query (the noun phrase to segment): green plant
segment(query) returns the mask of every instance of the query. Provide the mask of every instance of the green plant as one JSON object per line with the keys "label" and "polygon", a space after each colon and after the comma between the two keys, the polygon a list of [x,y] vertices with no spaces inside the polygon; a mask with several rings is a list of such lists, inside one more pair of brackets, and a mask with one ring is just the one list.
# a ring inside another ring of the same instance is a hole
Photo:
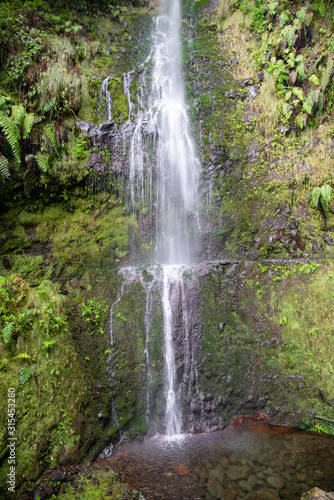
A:
{"label": "green plant", "polygon": [[315,207],[319,207],[319,203],[324,213],[326,213],[328,209],[328,202],[330,201],[331,197],[332,188],[327,183],[320,188],[321,187],[315,187],[312,191],[312,201]]}
{"label": "green plant", "polygon": [[107,306],[104,306],[100,303],[96,301],[90,300],[88,300],[87,304],[82,304],[82,316],[85,317],[87,322],[91,322],[97,325],[99,324],[101,317],[101,313],[102,313],[107,311]]}
{"label": "green plant", "polygon": [[25,367],[21,368],[19,376],[20,385],[23,387],[27,384],[32,375],[33,367]]}
{"label": "green plant", "polygon": [[13,339],[13,335],[15,330],[15,327],[13,322],[8,322],[4,328],[3,331],[3,340],[5,344],[7,344]]}

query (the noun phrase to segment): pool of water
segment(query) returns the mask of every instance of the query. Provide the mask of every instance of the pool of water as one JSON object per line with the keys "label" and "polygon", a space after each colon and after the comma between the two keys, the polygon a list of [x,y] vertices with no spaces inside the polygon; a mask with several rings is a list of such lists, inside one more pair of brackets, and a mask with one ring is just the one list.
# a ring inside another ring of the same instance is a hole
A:
{"label": "pool of water", "polygon": [[302,493],[316,486],[328,491],[334,491],[334,438],[309,433],[294,431],[290,428],[260,424],[242,424],[212,433],[194,435],[186,434],[172,437],[158,436],[147,439],[142,443],[124,444],[109,457],[99,462],[99,466],[105,465],[119,472],[121,476],[131,487],[141,490],[147,500],[155,499],[174,500],[220,499],[233,500],[244,498],[255,500],[300,499]]}

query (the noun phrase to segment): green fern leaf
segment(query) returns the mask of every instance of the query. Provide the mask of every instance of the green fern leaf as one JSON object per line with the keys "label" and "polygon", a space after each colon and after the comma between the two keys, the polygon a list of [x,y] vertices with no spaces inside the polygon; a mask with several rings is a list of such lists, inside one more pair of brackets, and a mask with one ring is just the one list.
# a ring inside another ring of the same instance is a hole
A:
{"label": "green fern leaf", "polygon": [[305,125],[304,120],[305,122],[304,118],[304,115],[303,114],[299,114],[296,118],[296,124],[300,127],[298,128],[303,129]]}
{"label": "green fern leaf", "polygon": [[52,109],[55,107],[56,103],[57,102],[55,97],[53,97],[45,104],[43,109],[43,113],[47,113]]}
{"label": "green fern leaf", "polygon": [[14,158],[20,165],[21,161],[20,153],[19,138],[20,136],[18,126],[4,113],[0,110],[0,127],[3,131],[6,138],[11,148]]}
{"label": "green fern leaf", "polygon": [[295,33],[295,29],[293,26],[289,25],[287,27],[286,25],[282,31],[282,33],[286,38],[287,43],[289,47],[292,47],[294,43]]}
{"label": "green fern leaf", "polygon": [[292,16],[288,10],[286,10],[282,12],[280,16],[280,27],[283,28],[286,24],[286,23],[292,19]]}
{"label": "green fern leaf", "polygon": [[292,108],[291,104],[287,103],[284,103],[283,106],[283,113],[288,120],[291,117],[292,113]]}
{"label": "green fern leaf", "polygon": [[306,9],[304,8],[300,10],[296,13],[297,20],[298,19],[302,24],[305,21],[306,17]]}
{"label": "green fern leaf", "polygon": [[46,173],[48,171],[49,165],[48,167],[48,162],[46,161],[44,156],[40,153],[35,156],[35,158],[37,163],[40,169],[43,173]]}
{"label": "green fern leaf", "polygon": [[26,114],[25,114],[22,125],[23,133],[23,139],[27,139],[31,132],[33,126],[35,122],[35,117],[33,113],[28,113]]}
{"label": "green fern leaf", "polygon": [[323,91],[325,91],[329,84],[333,76],[334,72],[334,60],[332,57],[328,57],[326,68],[324,69],[321,82],[321,87]]}
{"label": "green fern leaf", "polygon": [[0,110],[2,111],[6,111],[9,107],[12,100],[9,96],[0,95]]}
{"label": "green fern leaf", "polygon": [[47,125],[44,130],[44,138],[47,146],[50,153],[54,153],[58,154],[58,145],[55,132],[51,127],[50,125]]}
{"label": "green fern leaf", "polygon": [[4,156],[0,154],[0,174],[2,175],[3,179],[9,179],[10,177],[9,164],[8,159]]}
{"label": "green fern leaf", "polygon": [[30,355],[29,355],[25,352],[23,353],[22,353],[16,356],[14,359],[20,359],[29,360],[31,359]]}
{"label": "green fern leaf", "polygon": [[11,120],[17,125],[22,125],[24,118],[25,114],[25,110],[23,105],[21,103],[20,105],[16,105],[12,106],[11,111]]}
{"label": "green fern leaf", "polygon": [[324,211],[327,211],[328,207],[328,202],[330,201],[332,189],[329,185],[326,184],[321,187],[320,200],[320,202]]}
{"label": "green fern leaf", "polygon": [[318,77],[314,74],[312,74],[309,79],[310,83],[314,84],[314,85],[318,86],[320,82],[319,81]]}
{"label": "green fern leaf", "polygon": [[12,340],[14,331],[15,329],[14,323],[10,322],[9,324],[7,321],[7,323],[3,330],[3,340],[5,344],[7,344]]}
{"label": "green fern leaf", "polygon": [[304,97],[303,90],[297,87],[295,87],[294,89],[293,87],[292,93],[297,97],[298,97],[299,100],[302,101],[304,100]]}
{"label": "green fern leaf", "polygon": [[24,176],[24,192],[27,197],[29,197],[34,188],[36,183],[36,179],[34,174],[32,170],[31,169],[27,169]]}
{"label": "green fern leaf", "polygon": [[315,187],[312,191],[312,201],[315,207],[319,206],[318,205],[321,192],[321,191],[320,187]]}
{"label": "green fern leaf", "polygon": [[312,114],[313,102],[313,92],[311,89],[310,92],[308,94],[306,99],[304,100],[302,109],[308,114]]}
{"label": "green fern leaf", "polygon": [[19,377],[20,383],[20,384],[23,388],[28,382],[32,375],[32,367],[24,367],[22,368],[21,368]]}

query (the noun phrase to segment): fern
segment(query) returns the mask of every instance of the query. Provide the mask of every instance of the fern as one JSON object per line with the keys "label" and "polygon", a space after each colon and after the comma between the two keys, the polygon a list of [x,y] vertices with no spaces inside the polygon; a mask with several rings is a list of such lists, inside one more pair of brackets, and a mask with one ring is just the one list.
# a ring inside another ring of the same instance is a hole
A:
{"label": "fern", "polygon": [[305,21],[306,17],[306,10],[307,9],[303,8],[297,12],[296,15],[297,19],[302,23]]}
{"label": "fern", "polygon": [[300,127],[298,128],[303,129],[306,123],[305,124],[306,119],[305,121],[305,115],[301,114],[300,114],[296,117],[296,124]]}
{"label": "fern", "polygon": [[325,91],[329,84],[333,76],[334,72],[334,60],[332,57],[328,57],[326,68],[324,69],[321,82],[321,87],[323,91]]}
{"label": "fern", "polygon": [[24,176],[24,192],[27,197],[29,197],[34,188],[36,183],[36,179],[34,174],[32,170],[31,169],[27,169]]}
{"label": "fern", "polygon": [[3,340],[5,344],[7,344],[12,340],[14,331],[15,329],[14,323],[8,323],[7,321],[7,323],[3,330]]}
{"label": "fern", "polygon": [[47,146],[50,153],[54,153],[58,154],[58,145],[56,137],[55,132],[51,127],[50,125],[47,125],[44,130],[44,138]]}
{"label": "fern", "polygon": [[32,375],[32,367],[24,367],[22,368],[21,368],[19,377],[20,383],[20,384],[23,388],[28,382]]}
{"label": "fern", "polygon": [[292,16],[290,12],[287,10],[286,10],[282,12],[280,16],[280,27],[283,28],[286,24],[288,22],[291,20],[292,20]]}
{"label": "fern", "polygon": [[0,111],[0,127],[3,131],[6,138],[11,148],[14,158],[20,165],[21,161],[20,153],[19,138],[20,136],[18,127],[4,112]]}
{"label": "fern", "polygon": [[41,154],[37,154],[35,157],[35,159],[40,169],[43,173],[46,173],[48,170],[48,164],[46,160],[45,162],[45,157]]}
{"label": "fern", "polygon": [[53,340],[48,340],[43,342],[43,348],[48,351],[48,350],[52,348],[52,347],[56,342],[56,340],[52,339]]}
{"label": "fern", "polygon": [[25,110],[23,105],[21,103],[20,105],[16,105],[12,106],[11,111],[11,118],[13,122],[17,125],[22,125],[24,118],[25,114]]}
{"label": "fern", "polygon": [[3,179],[8,179],[10,178],[9,165],[8,159],[4,156],[0,154],[0,174],[2,175]]}
{"label": "fern", "polygon": [[304,99],[304,97],[303,90],[301,88],[295,87],[294,89],[293,87],[292,93],[301,101],[305,100]]}
{"label": "fern", "polygon": [[325,185],[322,186],[320,192],[320,203],[325,213],[328,209],[328,202],[330,201],[332,189],[331,186],[325,184]]}
{"label": "fern", "polygon": [[293,111],[292,112],[292,108],[291,104],[285,103],[283,105],[283,113],[288,120],[291,116]]}
{"label": "fern", "polygon": [[47,113],[52,109],[55,107],[56,103],[56,99],[57,98],[53,97],[44,105],[43,109],[43,113]]}
{"label": "fern", "polygon": [[309,78],[310,83],[315,84],[313,85],[319,86],[319,82],[320,84],[318,77],[314,74],[312,74]]}
{"label": "fern", "polygon": [[303,103],[303,111],[305,111],[308,115],[312,114],[313,102],[313,92],[314,91],[310,90],[306,98]]}
{"label": "fern", "polygon": [[325,213],[327,212],[328,208],[328,202],[330,201],[331,197],[332,187],[326,184],[321,187],[315,187],[312,191],[312,201],[315,207],[318,207],[320,201],[320,203],[321,207]]}
{"label": "fern", "polygon": [[302,55],[298,55],[296,59],[296,63],[298,63],[296,67],[296,71],[299,77],[303,80],[305,79],[306,75],[304,63],[303,57]]}
{"label": "fern", "polygon": [[22,123],[23,135],[23,139],[27,139],[31,132],[33,126],[35,122],[35,115],[32,113],[28,113],[26,114],[25,115]]}
{"label": "fern", "polygon": [[24,352],[20,354],[15,357],[14,359],[21,359],[28,360],[28,362],[31,358],[30,355],[29,355],[25,352]]}
{"label": "fern", "polygon": [[282,34],[286,37],[287,43],[289,47],[292,47],[294,43],[295,35],[295,28],[292,26],[285,26],[283,30],[282,29]]}
{"label": "fern", "polygon": [[8,108],[12,100],[9,96],[0,95],[0,110],[2,111],[6,111]]}

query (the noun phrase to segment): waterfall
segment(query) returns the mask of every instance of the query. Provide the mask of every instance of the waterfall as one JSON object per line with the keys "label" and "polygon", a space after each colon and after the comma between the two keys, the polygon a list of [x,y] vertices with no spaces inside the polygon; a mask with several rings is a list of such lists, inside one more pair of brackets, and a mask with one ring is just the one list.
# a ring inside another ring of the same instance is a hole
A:
{"label": "waterfall", "polygon": [[111,103],[111,95],[108,89],[109,76],[108,76],[102,81],[101,86],[100,97],[100,101],[103,102],[105,101],[106,111],[107,120],[110,121],[112,120]]}
{"label": "waterfall", "polygon": [[[153,271],[155,279],[159,284],[163,314],[165,386],[165,431],[168,436],[182,432],[181,389],[177,389],[177,367],[174,342],[176,322],[181,320],[185,337],[181,343],[186,345],[183,363],[189,386],[190,372],[194,372],[189,338],[188,317],[183,279],[184,266],[195,262],[194,239],[199,228],[197,211],[200,165],[191,136],[184,95],[184,85],[182,75],[180,30],[181,20],[179,0],[171,0],[167,12],[157,16],[154,21],[151,52],[140,68],[140,84],[137,89],[136,102],[132,101],[131,85],[134,72],[130,71],[123,76],[124,93],[128,98],[129,114],[124,130],[131,130],[129,154],[129,180],[128,193],[130,209],[135,216],[144,212],[151,222],[153,251],[151,257],[159,271]],[[150,369],[149,342],[151,303],[151,287],[142,281],[140,272],[133,266],[131,273],[122,269],[123,278],[131,280],[135,277],[142,285],[146,292],[145,329],[146,339],[144,354],[146,361],[146,377],[149,385],[152,380]],[[146,401],[146,418],[150,413],[150,394],[148,389]],[[181,304],[182,312],[178,315],[176,309]],[[183,382],[182,387],[186,387],[187,383]]]}

